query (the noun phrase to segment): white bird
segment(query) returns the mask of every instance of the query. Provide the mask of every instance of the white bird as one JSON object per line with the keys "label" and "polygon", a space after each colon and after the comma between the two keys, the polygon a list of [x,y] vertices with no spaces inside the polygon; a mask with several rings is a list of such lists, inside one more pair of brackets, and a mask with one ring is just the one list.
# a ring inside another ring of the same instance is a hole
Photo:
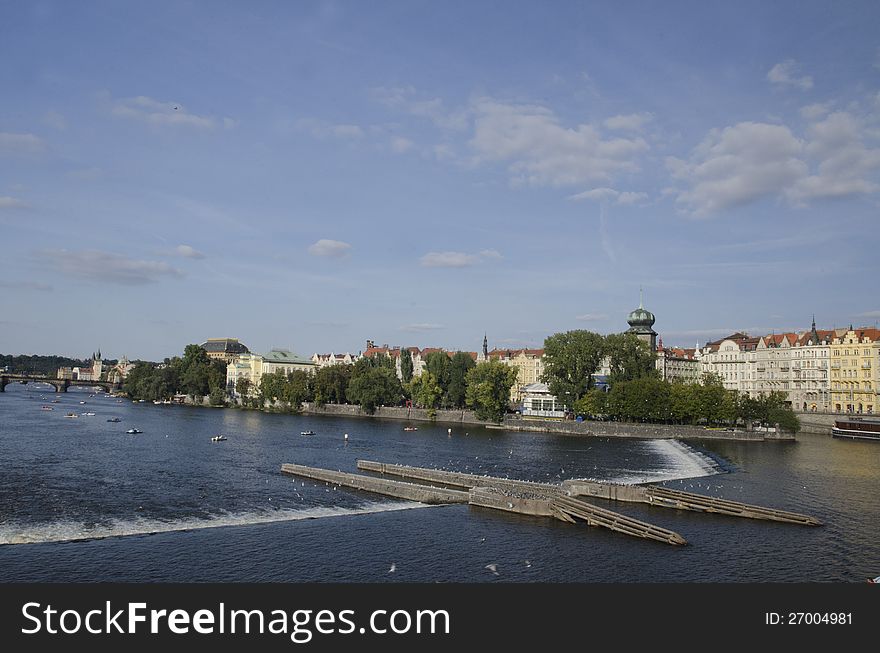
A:
{"label": "white bird", "polygon": [[528,568],[532,567],[531,566],[531,562],[529,560],[525,560],[525,566]]}
{"label": "white bird", "polygon": [[500,574],[497,570],[497,566],[494,562],[490,564],[486,565],[485,568],[491,571],[494,575],[498,576]]}
{"label": "white bird", "polygon": [[479,543],[484,543],[486,539],[487,538],[483,537],[479,540],[481,542]]}
{"label": "white bird", "polygon": [[396,569],[396,563],[392,563],[388,573],[394,573]]}
{"label": "white bird", "polygon": [[513,504],[510,502],[508,502],[507,505],[509,509],[511,509],[513,508]]}

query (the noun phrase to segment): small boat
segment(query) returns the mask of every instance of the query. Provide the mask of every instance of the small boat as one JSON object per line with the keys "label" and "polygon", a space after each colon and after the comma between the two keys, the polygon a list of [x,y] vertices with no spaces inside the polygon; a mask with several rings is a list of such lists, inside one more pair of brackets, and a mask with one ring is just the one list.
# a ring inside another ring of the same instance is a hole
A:
{"label": "small boat", "polygon": [[851,418],[836,419],[832,431],[832,436],[836,438],[858,439],[871,440],[880,440],[880,419],[853,417]]}
{"label": "small boat", "polygon": [[97,415],[93,412],[86,412],[81,415],[85,416],[93,416]]}
{"label": "small boat", "polygon": [[303,431],[302,430],[301,435],[306,436],[314,435],[317,434],[313,431],[309,430],[305,431]]}
{"label": "small boat", "polygon": [[55,409],[51,406],[45,405],[41,407],[41,410],[47,411],[51,411]]}
{"label": "small boat", "polygon": [[59,403],[59,400],[57,399],[53,399],[51,403]]}
{"label": "small boat", "polygon": [[872,584],[880,584],[880,575],[876,577],[867,579],[867,583]]}
{"label": "small boat", "polygon": [[403,431],[417,431],[418,429],[417,427],[407,426],[409,427],[404,427]]}
{"label": "small boat", "polygon": [[113,417],[106,420],[107,422],[111,422],[116,423],[121,422],[121,419],[117,417]]}
{"label": "small boat", "polygon": [[126,431],[126,433],[131,434],[137,434],[142,433],[144,432],[136,428],[131,428]]}
{"label": "small boat", "polygon": [[76,418],[79,416],[75,413],[70,412],[65,415],[66,418]]}
{"label": "small boat", "polygon": [[86,404],[88,402],[84,401],[80,401],[79,403],[82,405]]}
{"label": "small boat", "polygon": [[211,442],[216,442],[225,441],[229,439],[225,436],[221,435],[216,435],[211,438]]}

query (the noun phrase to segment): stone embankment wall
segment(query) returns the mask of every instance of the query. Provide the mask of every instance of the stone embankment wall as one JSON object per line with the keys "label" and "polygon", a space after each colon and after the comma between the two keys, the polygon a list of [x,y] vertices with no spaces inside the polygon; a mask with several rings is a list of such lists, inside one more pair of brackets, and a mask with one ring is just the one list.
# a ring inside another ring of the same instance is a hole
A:
{"label": "stone embankment wall", "polygon": [[796,413],[797,416],[801,423],[802,428],[802,432],[807,433],[830,435],[835,420],[845,416],[839,415],[815,413]]}
{"label": "stone embankment wall", "polygon": [[303,405],[303,414],[357,417],[371,417],[387,419],[418,421],[434,421],[438,422],[479,425],[488,425],[492,423],[477,418],[473,412],[468,410],[449,410],[439,409],[435,411],[436,416],[432,418],[427,409],[399,407],[378,407],[373,415],[368,414],[358,405],[347,405],[329,404],[319,407],[306,401]]}
{"label": "stone embankment wall", "polygon": [[[525,419],[517,415],[507,414],[500,425],[477,418],[473,411],[437,409],[433,418],[427,409],[399,407],[378,407],[373,415],[368,414],[359,405],[339,404],[326,404],[320,407],[306,401],[302,407],[302,414],[350,417],[359,417],[471,425],[498,429],[586,436],[625,437],[648,439],[680,439],[694,438],[756,441],[779,440],[790,441],[795,439],[793,434],[733,429],[709,429],[699,426],[631,423],[627,422],[566,421]],[[834,419],[833,415],[799,414],[805,432],[816,433],[829,433]],[[204,398],[202,403],[194,402],[188,396],[186,404],[209,406],[208,397]]]}

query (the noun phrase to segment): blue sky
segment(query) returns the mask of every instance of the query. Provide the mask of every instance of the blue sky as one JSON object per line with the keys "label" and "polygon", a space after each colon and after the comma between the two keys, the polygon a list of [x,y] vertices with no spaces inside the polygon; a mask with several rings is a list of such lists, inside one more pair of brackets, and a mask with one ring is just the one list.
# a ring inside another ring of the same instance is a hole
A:
{"label": "blue sky", "polygon": [[690,346],[741,329],[757,334],[807,328],[814,312],[820,328],[880,321],[878,211],[880,194],[880,6],[875,2],[291,2],[34,2],[0,3],[0,352],[87,356],[98,347],[109,357],[161,359],[209,337],[238,337],[256,352],[282,345],[303,354],[362,350],[366,342],[477,350],[486,331],[491,347],[539,346],[553,332],[582,328],[607,333],[623,330],[642,288],[665,344]]}

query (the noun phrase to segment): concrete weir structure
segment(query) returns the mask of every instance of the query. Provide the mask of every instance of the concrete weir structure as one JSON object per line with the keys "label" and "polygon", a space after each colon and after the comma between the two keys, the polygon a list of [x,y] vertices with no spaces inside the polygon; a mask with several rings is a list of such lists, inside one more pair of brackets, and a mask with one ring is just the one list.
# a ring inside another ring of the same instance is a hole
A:
{"label": "concrete weir structure", "polygon": [[[580,500],[562,496],[557,486],[477,476],[481,483],[472,483],[467,490],[449,489],[449,485],[465,486],[462,478],[451,477],[449,481],[438,481],[434,484],[419,484],[292,464],[282,464],[281,472],[351,488],[427,503],[467,503],[471,505],[528,515],[553,517],[571,523],[579,519],[590,525],[601,526],[630,535],[677,545],[687,544],[686,540],[679,534],[590,504]],[[358,466],[373,466],[377,472],[384,464],[359,461]],[[419,470],[429,472],[439,470]]]}
{"label": "concrete weir structure", "polygon": [[583,496],[629,502],[645,503],[656,506],[815,526],[822,524],[819,520],[806,515],[757,506],[651,485],[620,485],[573,479],[557,485],[369,461],[358,460],[357,469],[418,481],[412,482],[290,464],[282,464],[282,472],[355,489],[431,504],[460,503],[521,514],[550,517],[571,523],[581,520],[592,526],[600,526],[629,535],[676,545],[683,545],[688,543],[680,534],[595,505],[579,498]]}
{"label": "concrete weir structure", "polygon": [[755,519],[776,521],[814,526],[821,525],[820,521],[807,515],[712,497],[654,485],[632,485],[604,483],[580,479],[569,479],[558,485],[482,476],[458,472],[413,467],[361,460],[356,463],[359,469],[432,482],[463,487],[489,486],[516,491],[545,492],[568,497],[593,497],[617,501],[644,503],[655,506]]}

